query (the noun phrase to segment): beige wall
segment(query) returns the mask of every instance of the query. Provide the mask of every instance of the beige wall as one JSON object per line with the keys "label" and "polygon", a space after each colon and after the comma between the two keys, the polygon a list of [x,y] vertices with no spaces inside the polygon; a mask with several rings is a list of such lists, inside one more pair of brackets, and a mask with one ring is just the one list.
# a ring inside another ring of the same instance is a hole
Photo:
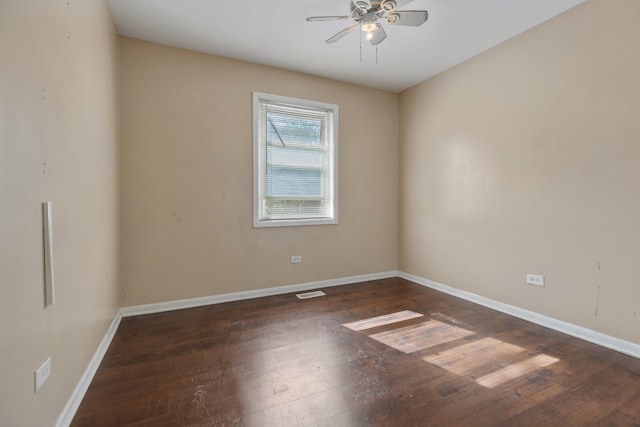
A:
{"label": "beige wall", "polygon": [[[53,426],[120,305],[117,272],[118,154],[117,133],[117,37],[105,1],[1,0],[0,8],[0,338],[0,426]],[[43,308],[43,248],[41,202],[53,201],[54,265],[57,302],[48,308]],[[52,375],[35,395],[33,372],[50,354],[52,358]]]}
{"label": "beige wall", "polygon": [[[400,100],[401,158],[400,270],[640,344],[640,143],[640,58],[638,54],[640,3],[636,0],[591,0],[536,28],[401,94]],[[524,284],[525,273],[544,274],[547,287],[541,288]]]}
{"label": "beige wall", "polygon": [[[640,179],[640,119],[640,57],[638,53],[640,2],[592,0],[553,20],[399,95],[395,94],[124,38],[117,39],[105,1],[3,0],[0,4],[0,299],[0,425],[53,425],[119,307],[256,289],[400,269],[422,277],[639,343],[640,278],[640,199],[637,195]],[[340,104],[339,175],[340,225],[252,229],[251,94],[253,90]],[[41,201],[54,203],[54,254],[56,305],[43,309],[43,279]],[[37,394],[33,392],[33,370],[51,354],[54,373]],[[539,288],[523,284],[525,272],[545,274],[548,286]],[[121,116],[122,160],[119,173],[118,112]],[[290,265],[290,255],[303,255],[302,264]]]}
{"label": "beige wall", "polygon": [[[124,288],[127,294],[125,306],[228,293],[394,270],[397,266],[398,110],[396,94],[130,39],[122,37],[120,45],[121,62],[122,170],[121,180],[123,237],[121,254]],[[339,149],[339,225],[252,229],[252,90],[337,104],[340,108]],[[303,263],[290,264],[290,255],[302,255]]]}

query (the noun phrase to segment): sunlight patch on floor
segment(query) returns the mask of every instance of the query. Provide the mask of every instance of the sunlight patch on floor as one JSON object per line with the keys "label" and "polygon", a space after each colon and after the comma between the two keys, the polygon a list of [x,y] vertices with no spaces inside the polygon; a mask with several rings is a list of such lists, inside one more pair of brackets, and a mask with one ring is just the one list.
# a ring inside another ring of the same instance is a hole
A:
{"label": "sunlight patch on floor", "polygon": [[423,360],[459,375],[466,375],[478,370],[481,366],[493,361],[502,359],[523,352],[521,347],[503,342],[494,338],[488,337],[435,354],[424,357]]}
{"label": "sunlight patch on floor", "polygon": [[[513,363],[513,357],[525,352],[524,348],[498,340],[494,338],[489,337],[471,343],[462,345],[433,355],[426,356],[422,359],[457,375],[471,375],[478,384],[488,388],[492,388],[531,372],[560,361],[550,356],[543,354]],[[482,375],[491,364],[498,364],[503,367],[487,374]]]}
{"label": "sunlight patch on floor", "polygon": [[474,334],[473,332],[454,326],[434,320],[430,320],[419,324],[378,333],[370,335],[369,337],[405,353],[411,353],[432,347],[469,336]]}
{"label": "sunlight patch on floor", "polygon": [[414,312],[409,310],[398,312],[357,321],[343,324],[346,327],[355,331],[359,331],[377,327],[386,325],[407,320],[424,316],[423,314]]}
{"label": "sunlight patch on floor", "polygon": [[[493,388],[534,371],[556,363],[559,359],[543,354],[527,357],[525,348],[490,337],[475,340],[423,357],[422,360],[460,376],[467,376],[483,387]],[[368,336],[381,343],[408,354],[428,349],[474,335],[475,333],[467,329],[432,319],[425,322],[372,334]],[[403,311],[343,324],[346,327],[355,331],[361,331],[423,316],[423,314],[406,310]],[[439,313],[433,313],[440,317],[460,323],[449,316]]]}
{"label": "sunlight patch on floor", "polygon": [[555,363],[559,361],[559,359],[543,354],[541,354],[536,356],[508,366],[504,368],[484,376],[476,379],[476,382],[481,385],[488,388],[492,388],[519,377],[528,373]]}

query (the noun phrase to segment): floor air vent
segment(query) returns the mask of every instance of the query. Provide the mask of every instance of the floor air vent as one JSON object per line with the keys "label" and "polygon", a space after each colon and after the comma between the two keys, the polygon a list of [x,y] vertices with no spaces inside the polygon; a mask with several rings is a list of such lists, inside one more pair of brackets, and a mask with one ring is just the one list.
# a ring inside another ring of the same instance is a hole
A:
{"label": "floor air vent", "polygon": [[317,297],[326,295],[324,292],[320,291],[312,291],[314,292],[310,292],[298,294],[295,295],[300,299],[305,299]]}

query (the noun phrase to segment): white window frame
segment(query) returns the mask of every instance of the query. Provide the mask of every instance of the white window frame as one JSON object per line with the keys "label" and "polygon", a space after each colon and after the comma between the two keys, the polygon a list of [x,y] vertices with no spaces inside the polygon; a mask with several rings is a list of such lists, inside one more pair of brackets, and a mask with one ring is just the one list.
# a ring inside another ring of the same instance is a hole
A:
{"label": "white window frame", "polygon": [[[338,115],[339,109],[338,105],[253,91],[253,211],[253,224],[254,228],[269,227],[297,226],[338,224]],[[263,213],[263,209],[266,192],[266,160],[260,145],[260,125],[264,121],[260,119],[260,104],[265,102],[304,109],[312,109],[329,112],[331,118],[328,124],[327,142],[328,148],[328,184],[325,191],[329,192],[325,196],[330,205],[328,216],[315,218],[298,218],[292,217],[284,219],[278,219],[270,218]]]}

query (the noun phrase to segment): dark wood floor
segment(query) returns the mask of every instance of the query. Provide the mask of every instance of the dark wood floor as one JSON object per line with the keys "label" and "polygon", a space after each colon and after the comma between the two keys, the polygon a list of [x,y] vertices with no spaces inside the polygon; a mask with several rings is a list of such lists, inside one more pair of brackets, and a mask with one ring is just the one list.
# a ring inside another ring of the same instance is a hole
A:
{"label": "dark wood floor", "polygon": [[[74,419],[73,426],[488,426],[640,426],[640,360],[553,331],[423,287],[401,279],[389,279],[324,289],[326,296],[301,301],[291,294],[124,319]],[[395,313],[397,318],[364,320]]]}

